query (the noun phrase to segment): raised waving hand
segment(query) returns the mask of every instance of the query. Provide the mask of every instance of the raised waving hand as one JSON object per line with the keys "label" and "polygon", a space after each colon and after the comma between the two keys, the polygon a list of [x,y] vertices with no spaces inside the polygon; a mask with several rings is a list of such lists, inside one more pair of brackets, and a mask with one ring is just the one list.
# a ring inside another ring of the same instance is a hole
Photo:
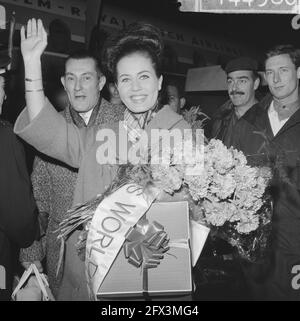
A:
{"label": "raised waving hand", "polygon": [[43,88],[42,73],[41,60],[41,56],[47,45],[47,34],[40,19],[37,20],[33,18],[28,20],[27,26],[21,28],[21,50],[24,62],[25,78],[25,95],[28,111],[29,121],[33,120],[42,109],[45,99]]}
{"label": "raised waving hand", "polygon": [[45,30],[42,21],[39,19],[37,20],[33,18],[28,20],[26,28],[22,25],[21,32],[21,50],[24,61],[24,63],[30,62],[40,58],[47,45],[47,34]]}

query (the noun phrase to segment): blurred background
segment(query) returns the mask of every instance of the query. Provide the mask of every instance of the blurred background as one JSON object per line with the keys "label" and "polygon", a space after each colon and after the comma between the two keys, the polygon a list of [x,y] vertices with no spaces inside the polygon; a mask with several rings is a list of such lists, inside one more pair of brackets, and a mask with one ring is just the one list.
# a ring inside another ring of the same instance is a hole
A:
{"label": "blurred background", "polygon": [[[87,48],[100,55],[104,42],[108,36],[132,22],[139,20],[146,21],[154,24],[161,29],[165,42],[164,64],[163,69],[165,77],[169,79],[174,79],[185,89],[186,103],[186,108],[197,105],[209,116],[227,99],[225,76],[222,72],[222,68],[228,60],[238,56],[248,55],[258,59],[263,70],[263,52],[275,44],[290,43],[298,46],[300,31],[292,29],[291,22],[293,15],[287,14],[218,14],[180,11],[180,0],[41,0],[1,0],[0,4],[4,9],[1,20],[0,47],[2,51],[9,50],[12,61],[9,76],[10,80],[7,84],[7,94],[8,98],[2,115],[13,123],[20,110],[24,107],[23,82],[23,68],[20,56],[20,28],[30,17],[41,18],[45,25],[49,35],[49,44],[43,58],[43,69],[46,93],[54,105],[59,109],[63,108],[65,100],[60,82],[60,78],[64,70],[64,61],[68,54],[78,49]],[[262,86],[259,92],[262,96],[267,89]]]}

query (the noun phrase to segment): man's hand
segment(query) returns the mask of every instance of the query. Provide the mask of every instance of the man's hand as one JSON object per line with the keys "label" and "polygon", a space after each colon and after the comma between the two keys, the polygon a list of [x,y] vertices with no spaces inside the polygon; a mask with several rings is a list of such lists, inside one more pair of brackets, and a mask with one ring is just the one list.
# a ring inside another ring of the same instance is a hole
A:
{"label": "man's hand", "polygon": [[23,58],[25,64],[32,61],[37,61],[35,60],[40,58],[47,45],[47,34],[40,19],[37,20],[33,18],[28,20],[27,25],[26,32],[25,36],[25,28],[26,27],[22,26],[21,31],[21,50]]}

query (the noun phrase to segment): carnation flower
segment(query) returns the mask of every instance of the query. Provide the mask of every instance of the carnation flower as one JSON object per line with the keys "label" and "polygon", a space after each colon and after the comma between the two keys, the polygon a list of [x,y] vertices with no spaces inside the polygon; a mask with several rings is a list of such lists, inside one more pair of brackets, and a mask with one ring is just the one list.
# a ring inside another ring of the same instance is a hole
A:
{"label": "carnation flower", "polygon": [[236,183],[232,174],[229,173],[225,175],[221,175],[216,173],[217,174],[213,175],[213,180],[210,186],[210,191],[222,200],[231,197],[236,187]]}
{"label": "carnation flower", "polygon": [[181,187],[183,182],[183,178],[181,174],[174,166],[160,165],[153,165],[152,168],[152,176],[155,183],[157,187],[161,189],[170,194],[174,194],[174,191],[178,191]]}
{"label": "carnation flower", "polygon": [[227,217],[225,213],[223,213],[222,208],[222,204],[220,203],[213,202],[207,201],[205,200],[202,204],[202,205],[205,209],[205,213],[207,222],[215,226],[222,226],[227,221]]}
{"label": "carnation flower", "polygon": [[185,183],[187,184],[192,197],[195,201],[198,201],[202,199],[207,197],[207,193],[209,184],[209,179],[208,174],[205,170],[202,175],[185,175],[184,178]]}
{"label": "carnation flower", "polygon": [[219,140],[212,139],[206,147],[206,158],[210,160],[213,164],[214,169],[220,174],[224,174],[234,166],[234,160],[233,155],[230,149],[229,149]]}
{"label": "carnation flower", "polygon": [[254,215],[252,216],[246,220],[242,220],[239,222],[237,224],[236,228],[239,233],[243,234],[247,234],[257,229],[259,225],[259,219],[257,215]]}

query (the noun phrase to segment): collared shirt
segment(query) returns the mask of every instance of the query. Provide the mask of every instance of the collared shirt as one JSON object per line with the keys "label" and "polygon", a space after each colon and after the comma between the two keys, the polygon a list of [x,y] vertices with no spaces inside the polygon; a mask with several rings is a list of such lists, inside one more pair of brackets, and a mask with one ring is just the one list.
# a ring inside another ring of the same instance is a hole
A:
{"label": "collared shirt", "polygon": [[274,136],[276,135],[288,120],[299,108],[299,100],[284,106],[282,105],[278,102],[274,102],[274,100],[273,100],[270,105],[269,109],[268,110],[268,115]]}
{"label": "collared shirt", "polygon": [[275,136],[288,120],[290,118],[287,118],[280,120],[278,114],[278,113],[274,108],[274,101],[272,101],[268,110],[268,115],[270,123],[274,136]]}
{"label": "collared shirt", "polygon": [[86,125],[87,126],[89,122],[91,116],[94,108],[92,109],[87,112],[83,113],[79,113],[80,116],[84,121]]}
{"label": "collared shirt", "polygon": [[69,112],[72,120],[76,126],[80,128],[93,126],[96,122],[99,122],[95,119],[100,117],[100,108],[102,99],[99,99],[99,100],[97,104],[94,108],[89,111],[85,113],[81,113],[77,112],[70,104],[68,107]]}

